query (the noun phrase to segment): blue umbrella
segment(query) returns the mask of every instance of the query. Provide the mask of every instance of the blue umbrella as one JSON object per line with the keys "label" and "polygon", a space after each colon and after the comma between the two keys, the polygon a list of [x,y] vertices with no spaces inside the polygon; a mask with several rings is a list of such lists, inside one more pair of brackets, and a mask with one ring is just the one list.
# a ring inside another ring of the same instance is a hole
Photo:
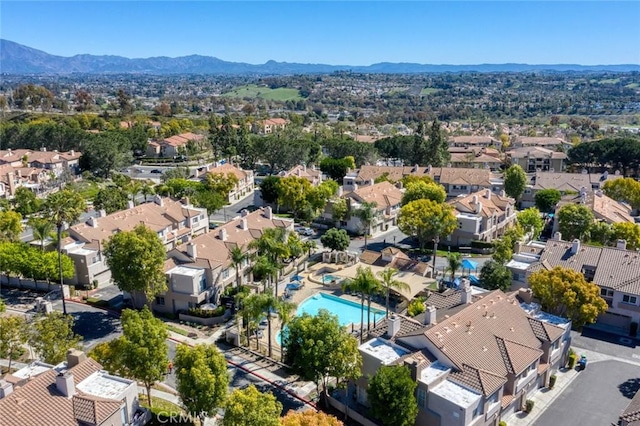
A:
{"label": "blue umbrella", "polygon": [[477,269],[477,263],[472,261],[468,259],[464,259],[461,265],[463,269],[469,269],[469,270],[473,269],[473,270]]}

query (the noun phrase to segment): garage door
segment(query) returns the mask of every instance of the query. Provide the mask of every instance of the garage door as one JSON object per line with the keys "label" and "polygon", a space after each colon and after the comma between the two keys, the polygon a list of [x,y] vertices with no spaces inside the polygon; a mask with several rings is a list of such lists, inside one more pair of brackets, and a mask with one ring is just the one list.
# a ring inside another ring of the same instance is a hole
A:
{"label": "garage door", "polygon": [[605,325],[613,327],[621,328],[628,332],[630,325],[631,321],[631,317],[607,312],[608,313],[601,314],[598,318],[597,322],[602,325]]}

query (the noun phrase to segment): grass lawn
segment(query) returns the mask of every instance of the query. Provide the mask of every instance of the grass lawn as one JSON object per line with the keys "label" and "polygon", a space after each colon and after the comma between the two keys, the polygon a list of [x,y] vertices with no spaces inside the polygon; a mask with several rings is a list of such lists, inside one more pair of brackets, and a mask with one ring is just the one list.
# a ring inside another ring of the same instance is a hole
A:
{"label": "grass lawn", "polygon": [[[151,408],[152,418],[148,425],[153,426],[158,426],[168,424],[183,426],[194,426],[197,424],[193,422],[184,421],[186,417],[186,414],[182,408],[170,402],[157,397],[152,397],[152,401],[153,407]],[[146,408],[149,408],[147,401],[147,396],[143,394],[139,394],[140,405]],[[184,417],[179,417],[182,413]]]}
{"label": "grass lawn", "polygon": [[166,326],[167,330],[171,331],[184,336],[189,336],[190,333],[187,331],[181,328],[168,323],[166,323]]}
{"label": "grass lawn", "polygon": [[640,85],[639,83],[632,83],[625,85],[625,88],[629,88],[631,89],[638,88]]}
{"label": "grass lawn", "polygon": [[425,96],[436,93],[437,92],[441,90],[436,88],[425,87],[424,89],[423,87],[420,93],[420,96]]}
{"label": "grass lawn", "polygon": [[238,87],[231,91],[223,94],[220,96],[234,98],[253,98],[278,101],[285,101],[290,100],[295,101],[302,100],[303,98],[297,89],[283,88],[272,89],[268,87],[261,87],[252,84]]}
{"label": "grass lawn", "polygon": [[601,80],[597,83],[602,84],[616,84],[620,82],[620,79],[618,78],[614,79],[609,79]]}
{"label": "grass lawn", "polygon": [[80,194],[88,201],[92,201],[97,194],[100,188],[98,184],[90,181],[83,180],[74,184]]}

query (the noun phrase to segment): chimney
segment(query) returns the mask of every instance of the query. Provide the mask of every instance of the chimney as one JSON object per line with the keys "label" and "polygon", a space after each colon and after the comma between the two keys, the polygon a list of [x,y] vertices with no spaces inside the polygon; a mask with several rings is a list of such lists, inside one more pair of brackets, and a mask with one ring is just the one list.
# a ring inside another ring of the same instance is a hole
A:
{"label": "chimney", "polygon": [[618,239],[617,242],[617,248],[622,250],[626,250],[626,245],[627,243],[625,239]]}
{"label": "chimney", "polygon": [[242,209],[241,212],[241,217],[245,217],[248,216],[249,213],[247,209]]}
{"label": "chimney", "polygon": [[403,185],[402,181],[398,181],[396,184],[396,187],[399,189],[403,189]]}
{"label": "chimney", "polygon": [[520,288],[518,292],[518,294],[519,298],[523,300],[523,302],[528,304],[532,302],[533,295],[532,294],[532,290],[529,288]]}
{"label": "chimney", "polygon": [[578,239],[574,239],[572,243],[571,252],[572,254],[576,254],[579,252],[580,248],[580,240]]}
{"label": "chimney", "polygon": [[133,200],[129,200],[127,204],[128,208],[128,209],[132,209],[136,206],[135,205]]}
{"label": "chimney", "polygon": [[595,191],[595,195],[599,197],[602,197],[603,195],[603,194],[602,190],[598,189]]}
{"label": "chimney", "polygon": [[71,156],[74,156],[75,155],[75,151],[73,150],[71,150],[70,153]]}
{"label": "chimney", "polygon": [[506,198],[506,191],[502,190],[500,192],[500,196],[504,198],[505,196]]}
{"label": "chimney", "polygon": [[368,184],[369,185],[371,186],[375,184],[375,183],[374,179],[369,179]]}
{"label": "chimney", "polygon": [[338,189],[337,195],[338,197],[342,197],[344,192],[343,188],[341,185]]}
{"label": "chimney", "polygon": [[13,172],[9,172],[7,175],[8,184],[9,188],[9,194],[14,196],[16,189],[15,175]]}
{"label": "chimney", "polygon": [[432,172],[432,166],[430,163],[427,167],[427,172],[430,173]]}
{"label": "chimney", "polygon": [[472,292],[470,284],[470,281],[464,278],[463,283],[461,297],[461,304],[467,304],[472,303]]}
{"label": "chimney", "polygon": [[162,207],[163,207],[163,198],[158,195],[157,194],[154,198],[154,202],[158,205]]}
{"label": "chimney", "polygon": [[[47,152],[47,148],[43,146],[42,148],[41,146],[41,152]],[[9,151],[11,151],[10,149]]]}
{"label": "chimney", "polygon": [[264,214],[265,218],[271,220],[273,217],[272,208],[269,206],[268,206],[264,208]]}
{"label": "chimney", "polygon": [[92,228],[96,228],[98,227],[98,223],[97,218],[93,217],[89,217],[87,222],[89,226],[94,227]]}
{"label": "chimney", "polygon": [[102,209],[101,208],[98,212],[98,217],[106,217],[106,210]]}
{"label": "chimney", "polygon": [[476,205],[476,212],[477,214],[481,213],[483,206],[481,202],[478,202]]}
{"label": "chimney", "polygon": [[421,374],[423,369],[420,364],[421,363],[417,360],[413,359],[409,361],[404,364],[409,368],[413,380],[416,381],[421,377]]}
{"label": "chimney", "polygon": [[484,195],[486,199],[491,200],[491,190],[489,189],[485,189],[485,193]]}
{"label": "chimney", "polygon": [[244,216],[240,221],[240,227],[243,231],[247,231],[248,229],[247,219]]}
{"label": "chimney", "polygon": [[191,242],[187,244],[187,252],[188,256],[195,260],[197,259],[197,245],[192,242]]}
{"label": "chimney", "polygon": [[69,369],[73,367],[86,360],[87,358],[86,354],[82,351],[77,349],[69,349],[66,356],[67,362],[67,368]]}
{"label": "chimney", "polygon": [[302,171],[306,172],[307,171],[307,167],[306,164],[303,163],[302,166]]}
{"label": "chimney", "polygon": [[553,239],[561,241],[562,240],[562,236],[561,232],[555,232],[553,238]]}
{"label": "chimney", "polygon": [[226,241],[227,239],[227,230],[225,228],[221,228],[219,232],[219,237],[222,241]]}
{"label": "chimney", "polygon": [[397,316],[392,314],[387,320],[387,335],[391,337],[395,336],[398,332],[399,331],[401,326],[402,320],[401,318]]}
{"label": "chimney", "polygon": [[0,400],[6,397],[12,393],[13,393],[13,387],[12,383],[10,383],[4,380],[0,380]]}
{"label": "chimney", "polygon": [[432,325],[436,323],[436,317],[437,309],[432,305],[426,307],[425,315],[424,320],[424,325]]}
{"label": "chimney", "polygon": [[56,388],[61,394],[67,398],[71,398],[75,393],[75,385],[73,375],[68,371],[63,373],[59,373],[56,379]]}

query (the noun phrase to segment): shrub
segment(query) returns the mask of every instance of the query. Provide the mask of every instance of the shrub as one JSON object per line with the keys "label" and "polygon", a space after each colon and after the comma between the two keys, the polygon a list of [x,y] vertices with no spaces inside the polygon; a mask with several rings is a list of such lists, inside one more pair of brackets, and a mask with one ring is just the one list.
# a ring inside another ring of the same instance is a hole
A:
{"label": "shrub", "polygon": [[577,356],[575,352],[571,349],[570,348],[568,356],[567,365],[569,369],[573,369],[575,365],[577,360]]}
{"label": "shrub", "polygon": [[507,425],[506,421],[500,421],[499,424],[499,426],[507,426]]}
{"label": "shrub", "polygon": [[415,299],[410,302],[410,303],[408,307],[408,316],[413,317],[422,313],[426,311],[426,307],[421,299]]}
{"label": "shrub", "polygon": [[557,376],[555,375],[551,375],[549,379],[549,388],[552,389],[554,388],[557,378]]}
{"label": "shrub", "polygon": [[494,244],[493,242],[489,242],[477,240],[473,240],[472,242],[471,240],[470,246],[473,248],[487,249],[494,248]]}
{"label": "shrub", "polygon": [[529,399],[527,399],[525,404],[526,412],[530,414],[534,407],[534,401]]}
{"label": "shrub", "polygon": [[189,315],[201,318],[210,318],[222,316],[226,312],[226,308],[223,306],[219,306],[215,309],[211,310],[207,310],[199,308],[190,308],[188,311],[188,315]]}

